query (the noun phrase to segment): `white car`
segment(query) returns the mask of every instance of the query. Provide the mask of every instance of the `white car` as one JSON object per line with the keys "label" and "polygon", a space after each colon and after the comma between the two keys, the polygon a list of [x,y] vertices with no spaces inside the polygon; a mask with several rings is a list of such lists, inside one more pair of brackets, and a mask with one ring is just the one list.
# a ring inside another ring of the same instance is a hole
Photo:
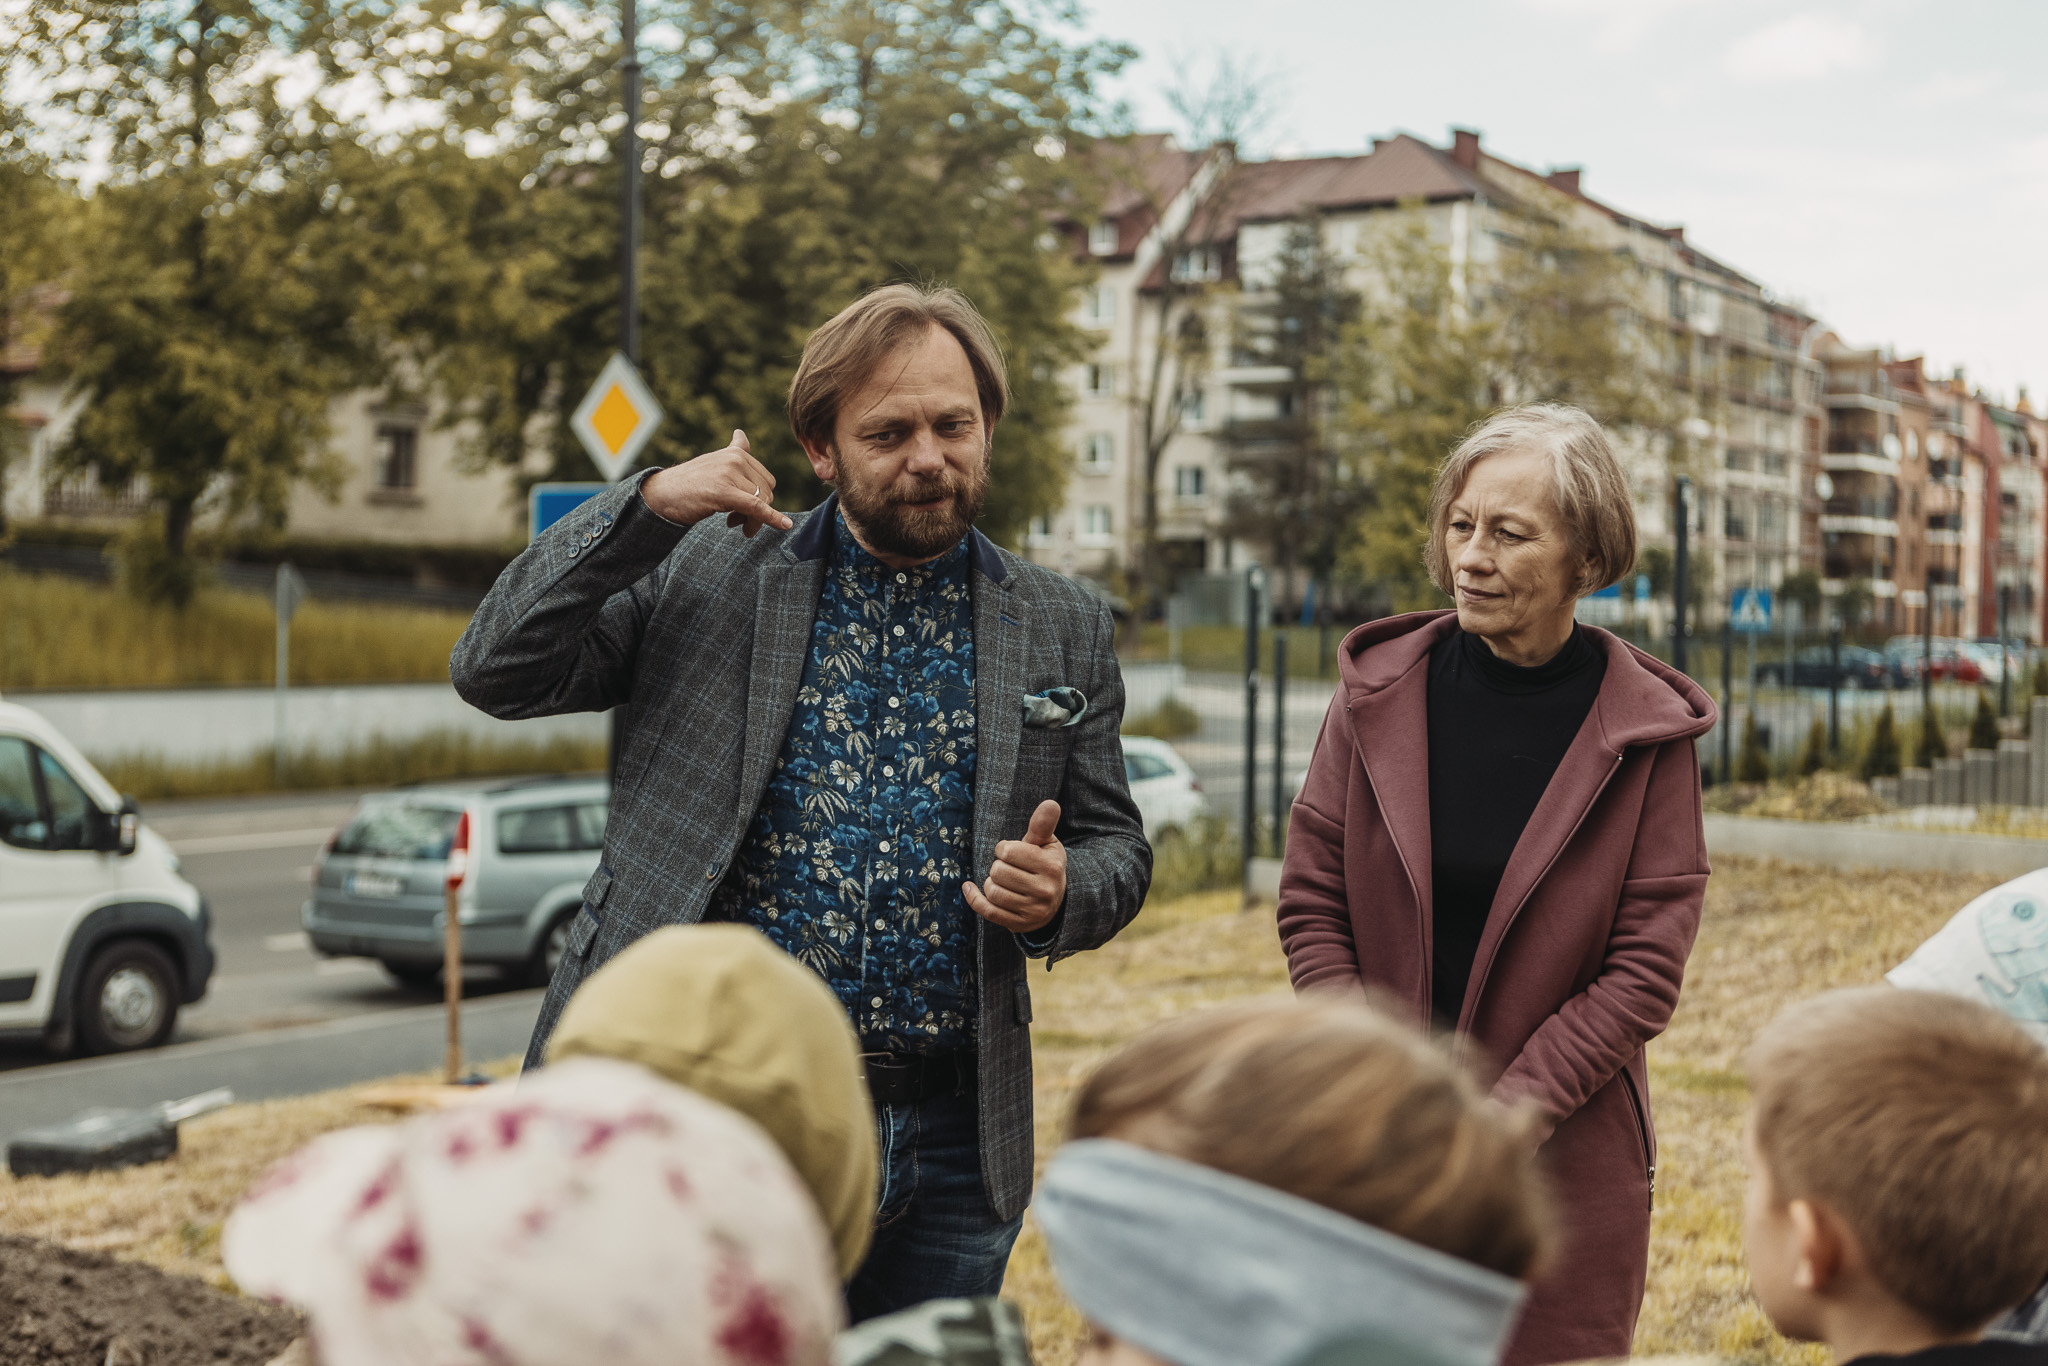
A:
{"label": "white car", "polygon": [[39,1034],[54,1051],[115,1052],[156,1046],[171,1036],[180,1008],[202,998],[214,967],[208,910],[199,892],[179,875],[178,859],[164,839],[142,825],[136,809],[47,721],[29,708],[0,702],[0,1032]]}
{"label": "white car", "polygon": [[1204,800],[1198,779],[1184,758],[1167,742],[1151,737],[1123,736],[1122,743],[1128,786],[1140,812],[1147,840],[1155,844],[1170,833],[1187,833],[1204,812]]}

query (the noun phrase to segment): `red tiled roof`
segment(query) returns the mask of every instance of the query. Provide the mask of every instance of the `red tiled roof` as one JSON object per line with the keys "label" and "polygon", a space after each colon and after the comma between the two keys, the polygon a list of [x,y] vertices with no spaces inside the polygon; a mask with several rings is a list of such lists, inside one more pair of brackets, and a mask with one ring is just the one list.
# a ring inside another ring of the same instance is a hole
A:
{"label": "red tiled roof", "polygon": [[1224,194],[1226,218],[1216,224],[1213,235],[1224,238],[1234,233],[1239,223],[1284,219],[1309,211],[1331,211],[1395,204],[1408,199],[1440,200],[1475,196],[1483,190],[1480,181],[1441,151],[1406,133],[1376,143],[1371,153],[1247,163],[1234,170]]}

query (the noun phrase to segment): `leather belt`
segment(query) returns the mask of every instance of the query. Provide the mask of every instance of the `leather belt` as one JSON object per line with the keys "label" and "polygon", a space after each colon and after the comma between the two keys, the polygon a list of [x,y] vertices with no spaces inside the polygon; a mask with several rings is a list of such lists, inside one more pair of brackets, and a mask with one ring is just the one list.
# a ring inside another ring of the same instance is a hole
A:
{"label": "leather belt", "polygon": [[975,1052],[970,1049],[931,1054],[873,1053],[862,1054],[871,1099],[877,1106],[914,1104],[944,1094],[974,1094],[978,1074]]}

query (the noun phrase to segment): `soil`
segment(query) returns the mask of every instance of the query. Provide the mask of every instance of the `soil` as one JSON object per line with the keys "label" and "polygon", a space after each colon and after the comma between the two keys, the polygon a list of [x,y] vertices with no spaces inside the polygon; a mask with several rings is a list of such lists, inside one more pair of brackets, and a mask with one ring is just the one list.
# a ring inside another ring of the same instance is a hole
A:
{"label": "soil", "polygon": [[10,1366],[207,1366],[262,1366],[284,1351],[303,1329],[299,1317],[287,1310],[230,1294],[198,1279],[171,1275],[143,1263],[127,1262],[30,1238],[0,1236],[0,1361]]}

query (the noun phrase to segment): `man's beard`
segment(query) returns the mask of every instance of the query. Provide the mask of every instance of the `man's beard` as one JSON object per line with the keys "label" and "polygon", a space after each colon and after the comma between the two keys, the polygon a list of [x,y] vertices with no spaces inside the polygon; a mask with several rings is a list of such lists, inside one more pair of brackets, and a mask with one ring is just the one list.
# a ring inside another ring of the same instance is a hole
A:
{"label": "man's beard", "polygon": [[[987,455],[965,476],[952,473],[933,479],[899,480],[891,484],[868,483],[846,466],[841,466],[838,488],[843,511],[871,551],[918,560],[931,559],[951,549],[966,535],[983,508],[990,479]],[[940,508],[925,511],[908,505],[944,497],[947,501]]]}

